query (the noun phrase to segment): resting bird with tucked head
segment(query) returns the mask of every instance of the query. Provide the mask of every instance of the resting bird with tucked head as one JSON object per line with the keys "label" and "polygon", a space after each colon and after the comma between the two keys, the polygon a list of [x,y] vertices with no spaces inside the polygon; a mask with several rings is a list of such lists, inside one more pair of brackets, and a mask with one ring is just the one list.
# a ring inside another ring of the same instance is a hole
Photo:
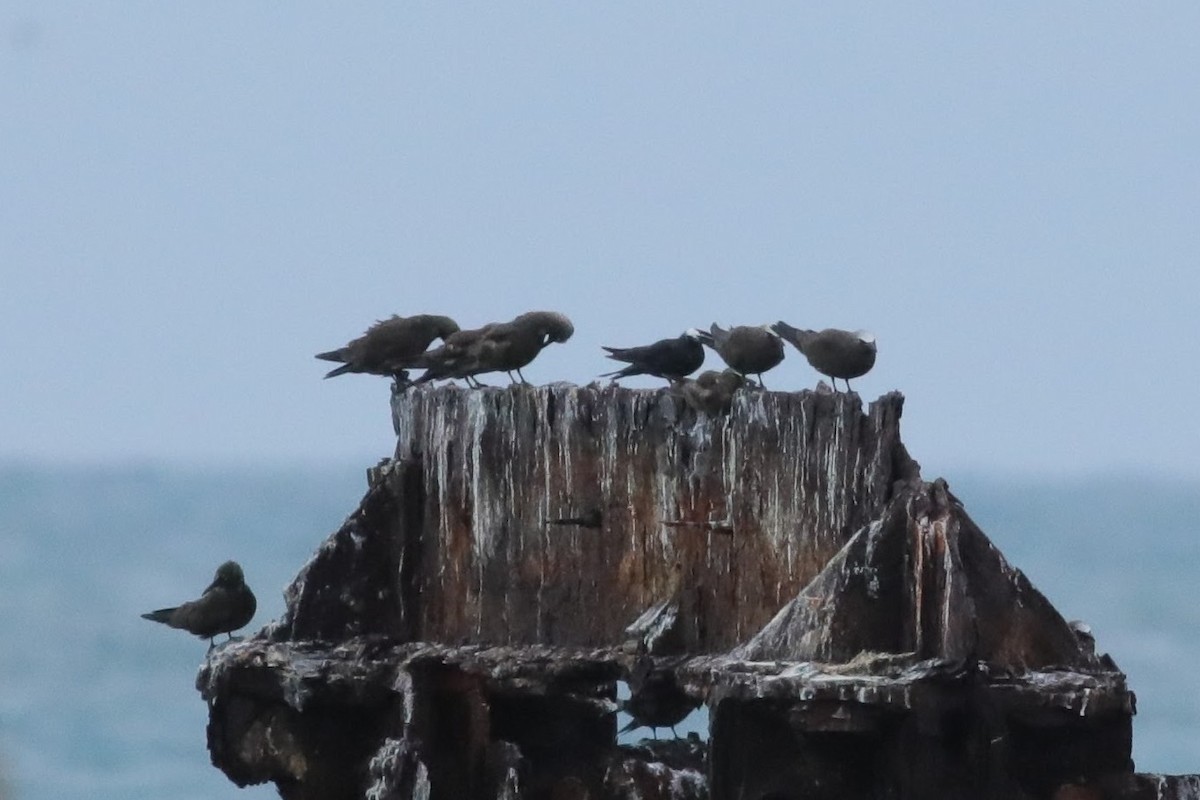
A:
{"label": "resting bird with tucked head", "polygon": [[601,347],[607,352],[608,358],[630,364],[620,370],[604,374],[599,377],[611,377],[615,380],[624,377],[646,374],[672,381],[678,381],[701,367],[704,360],[704,349],[701,343],[703,333],[695,329],[690,329],[677,337],[662,339],[648,345],[626,348]]}
{"label": "resting bird with tucked head", "polygon": [[762,380],[762,373],[776,367],[784,358],[783,346],[779,336],[768,326],[736,326],[727,330],[714,323],[703,342],[716,351],[729,367],[745,376],[757,375],[759,385],[765,387]]}
{"label": "resting bird with tucked head", "polygon": [[862,330],[850,331],[831,328],[817,331],[795,328],[780,320],[772,328],[782,337],[804,354],[812,367],[822,374],[830,378],[836,391],[836,379],[840,378],[846,381],[846,389],[850,390],[849,379],[860,377],[870,371],[876,360],[877,348],[874,335]]}
{"label": "resting bird with tucked head", "polygon": [[220,633],[227,633],[232,639],[232,631],[240,629],[249,623],[256,610],[256,598],[245,582],[242,569],[236,561],[227,561],[218,568],[212,582],[204,591],[200,598],[171,608],[166,608],[143,614],[143,618],[187,631],[201,638],[210,638],[210,649],[214,644],[213,637]]}
{"label": "resting bird with tucked head", "polygon": [[411,366],[413,359],[422,354],[435,339],[444,339],[460,329],[457,323],[449,317],[434,315],[416,315],[409,317],[394,316],[374,323],[364,334],[338,349],[317,354],[316,358],[343,364],[324,375],[328,378],[347,373],[365,373],[395,377]]}
{"label": "resting bird with tucked head", "polygon": [[689,406],[698,411],[711,415],[727,412],[731,409],[735,393],[746,384],[744,376],[732,369],[726,369],[722,371],[710,370],[703,372],[695,379],[685,379],[676,384],[673,390],[682,397]]}

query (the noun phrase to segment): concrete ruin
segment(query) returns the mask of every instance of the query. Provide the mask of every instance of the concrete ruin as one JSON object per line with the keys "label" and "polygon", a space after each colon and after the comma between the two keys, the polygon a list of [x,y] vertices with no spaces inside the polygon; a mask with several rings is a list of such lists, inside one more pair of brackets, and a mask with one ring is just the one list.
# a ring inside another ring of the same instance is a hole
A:
{"label": "concrete ruin", "polygon": [[[943,480],[926,482],[900,440],[901,395],[888,393],[864,409],[857,394],[742,391],[728,415],[700,415],[668,392],[560,384],[536,388],[411,390],[392,397],[397,454],[371,470],[360,508],[320,548],[286,592],[287,613],[251,638],[212,650],[197,679],[210,708],[208,739],[213,762],[239,785],[274,781],[282,798],[633,800],[853,798],[1200,798],[1200,778],[1136,775],[1130,755],[1135,699],[1117,665],[1063,618],[976,526]],[[708,711],[708,735],[617,744],[617,687],[637,665],[651,666]]]}

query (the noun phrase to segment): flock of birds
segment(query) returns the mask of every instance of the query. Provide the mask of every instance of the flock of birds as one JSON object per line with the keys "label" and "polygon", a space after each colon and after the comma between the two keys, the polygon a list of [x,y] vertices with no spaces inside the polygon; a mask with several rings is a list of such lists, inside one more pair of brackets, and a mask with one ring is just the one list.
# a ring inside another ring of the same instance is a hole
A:
{"label": "flock of birds", "polygon": [[[746,385],[750,376],[757,376],[757,385],[764,386],[761,375],[778,365],[785,357],[784,340],[797,348],[817,371],[830,378],[836,391],[838,378],[844,380],[849,391],[849,380],[866,374],[874,365],[876,354],[875,338],[868,332],[827,329],[819,331],[800,329],[781,321],[771,325],[724,328],[714,323],[707,331],[691,329],[678,336],[635,347],[604,347],[607,357],[628,366],[600,376],[616,379],[644,374],[666,379],[695,409],[711,412],[728,408],[734,392]],[[347,373],[365,373],[392,377],[398,390],[436,380],[462,379],[471,387],[482,386],[477,376],[504,371],[515,383],[514,370],[522,383],[526,382],[521,372],[548,344],[568,342],[575,330],[569,318],[556,312],[536,311],[519,315],[512,320],[463,331],[450,317],[435,315],[396,316],[376,322],[363,335],[334,350],[317,354],[316,358],[341,364],[324,376],[328,378]],[[728,367],[722,371],[708,370],[694,379],[688,377],[703,366],[706,346],[716,352]],[[410,380],[410,370],[424,370],[420,376]],[[430,348],[440,338],[441,346]]]}
{"label": "flock of birds", "polygon": [[[604,347],[607,357],[627,365],[600,377],[621,378],[645,374],[665,379],[692,407],[711,413],[729,409],[734,393],[749,383],[752,374],[761,388],[763,374],[784,360],[783,340],[796,347],[816,370],[831,379],[836,392],[838,378],[848,382],[867,373],[875,364],[876,346],[874,337],[863,331],[797,329],[781,321],[773,325],[721,327],[714,323],[707,332],[692,328],[679,336],[628,348]],[[364,334],[341,347],[315,357],[341,364],[324,377],[351,373],[366,373],[392,377],[396,391],[437,380],[462,379],[471,387],[481,387],[478,376],[499,371],[526,382],[520,368],[529,365],[548,344],[568,342],[575,330],[569,318],[556,312],[536,311],[522,314],[510,321],[464,331],[449,317],[433,315],[395,316],[375,323]],[[141,615],[145,618],[210,640],[210,650],[218,633],[232,634],[252,621],[257,600],[245,581],[241,566],[230,560],[218,568],[212,582],[198,599]],[[675,683],[673,673],[653,669],[653,662],[643,655],[630,675],[631,698],[621,705],[634,719],[622,732],[640,725],[672,728],[697,704]],[[728,369],[706,371],[694,379],[689,377],[704,364],[705,346],[718,353]],[[408,374],[416,368],[424,372],[413,380]],[[439,338],[442,345],[430,349]]]}

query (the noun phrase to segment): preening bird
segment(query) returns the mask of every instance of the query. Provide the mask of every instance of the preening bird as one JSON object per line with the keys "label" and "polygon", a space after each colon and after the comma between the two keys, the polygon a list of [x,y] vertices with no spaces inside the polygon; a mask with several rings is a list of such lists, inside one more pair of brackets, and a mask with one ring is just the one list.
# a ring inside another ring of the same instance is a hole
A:
{"label": "preening bird", "polygon": [[514,370],[522,383],[527,383],[520,369],[534,360],[544,347],[555,342],[566,342],[574,334],[574,327],[567,317],[556,312],[536,311],[522,314],[507,323],[495,323],[452,337],[441,347],[428,352],[416,360],[414,365],[426,368],[426,372],[414,382],[421,383],[443,378],[465,378],[470,384],[477,375],[502,371],[508,373],[511,381]]}
{"label": "preening bird", "polygon": [[413,359],[425,352],[434,339],[444,339],[460,329],[457,323],[449,317],[434,315],[416,315],[409,317],[394,316],[374,323],[364,334],[338,349],[317,354],[316,358],[328,361],[341,362],[340,366],[327,373],[325,379],[346,373],[364,373],[396,377],[411,367]]}

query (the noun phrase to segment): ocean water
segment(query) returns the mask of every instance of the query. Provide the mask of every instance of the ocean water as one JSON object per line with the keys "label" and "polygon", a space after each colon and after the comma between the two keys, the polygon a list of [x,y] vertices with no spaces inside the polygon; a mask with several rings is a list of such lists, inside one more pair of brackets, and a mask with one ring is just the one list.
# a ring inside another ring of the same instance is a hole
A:
{"label": "ocean water", "polygon": [[[241,562],[260,602],[253,630],[282,613],[282,589],[322,540],[354,509],[366,486],[363,468],[334,466],[324,470],[207,471],[156,467],[55,469],[0,467],[0,738],[0,770],[6,771],[7,800],[276,797],[272,786],[239,790],[210,764],[205,742],[206,709],[193,685],[207,643],[139,618],[139,613],[193,597],[207,585],[217,564],[230,557]],[[1069,617],[1090,622],[1099,648],[1113,654],[1139,696],[1134,738],[1136,763],[1142,771],[1200,772],[1200,645],[1200,607],[1193,590],[1200,571],[1200,485],[1151,480],[1026,481],[974,475],[951,481],[951,487],[996,545]]]}

